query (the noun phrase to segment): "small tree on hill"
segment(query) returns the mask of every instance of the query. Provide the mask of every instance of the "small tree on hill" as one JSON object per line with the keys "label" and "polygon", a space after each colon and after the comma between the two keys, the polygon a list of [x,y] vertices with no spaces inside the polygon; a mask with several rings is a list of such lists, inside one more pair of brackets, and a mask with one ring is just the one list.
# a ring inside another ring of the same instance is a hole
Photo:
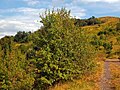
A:
{"label": "small tree on hill", "polygon": [[29,34],[31,34],[31,32],[20,31],[18,32],[17,33],[14,38],[14,40],[15,42],[24,43],[29,41]]}
{"label": "small tree on hill", "polygon": [[34,42],[35,46],[39,46],[39,50],[36,51],[36,56],[35,54],[36,60],[36,65],[38,69],[36,80],[34,85],[35,85],[36,88],[44,88],[47,86],[52,85],[62,80],[72,80],[73,78],[77,78],[81,76],[84,73],[92,70],[95,65],[94,58],[93,60],[94,52],[92,47],[89,43],[88,37],[84,35],[84,32],[80,29],[74,25],[74,21],[70,16],[70,11],[68,11],[65,9],[59,9],[56,11],[46,11],[44,15],[42,16],[40,16],[42,20],[41,22],[43,23],[44,27],[44,29],[39,30],[38,35],[36,34],[34,38]]}

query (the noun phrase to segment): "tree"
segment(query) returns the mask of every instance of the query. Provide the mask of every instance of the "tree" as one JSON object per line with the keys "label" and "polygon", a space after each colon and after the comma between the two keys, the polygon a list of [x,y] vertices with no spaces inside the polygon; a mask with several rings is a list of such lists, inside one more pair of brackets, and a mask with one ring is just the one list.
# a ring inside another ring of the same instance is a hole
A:
{"label": "tree", "polygon": [[14,41],[17,42],[24,43],[29,41],[29,34],[31,34],[31,32],[20,31],[18,32],[17,33],[14,38]]}
{"label": "tree", "polygon": [[93,16],[87,19],[75,19],[75,23],[73,23],[77,26],[84,26],[91,25],[100,24],[102,22]]}

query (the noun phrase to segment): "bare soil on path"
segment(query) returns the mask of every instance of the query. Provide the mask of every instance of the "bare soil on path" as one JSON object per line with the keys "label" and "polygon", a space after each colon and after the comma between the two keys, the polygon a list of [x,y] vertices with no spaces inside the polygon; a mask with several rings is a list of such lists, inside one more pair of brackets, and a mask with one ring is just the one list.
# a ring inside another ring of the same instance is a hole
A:
{"label": "bare soil on path", "polygon": [[115,90],[112,86],[111,88],[110,81],[111,77],[110,68],[110,66],[109,68],[110,64],[114,63],[115,64],[120,65],[120,60],[118,59],[107,59],[104,63],[104,72],[101,78],[100,84],[101,88],[101,90]]}

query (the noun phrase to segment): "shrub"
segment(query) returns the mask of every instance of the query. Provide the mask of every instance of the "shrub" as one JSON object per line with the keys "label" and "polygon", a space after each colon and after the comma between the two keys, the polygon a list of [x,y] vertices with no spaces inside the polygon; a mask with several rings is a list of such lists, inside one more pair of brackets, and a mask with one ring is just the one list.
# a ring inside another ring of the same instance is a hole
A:
{"label": "shrub", "polygon": [[83,73],[87,72],[91,72],[95,66],[95,62],[93,58],[94,56],[94,50],[92,46],[89,43],[88,37],[86,36],[84,32],[74,25],[74,20],[72,20],[70,16],[70,12],[65,9],[58,9],[56,13],[53,9],[52,13],[49,12],[51,11],[46,11],[45,15],[44,16],[40,16],[42,20],[43,26],[44,24],[44,29],[40,30],[39,31],[39,35],[35,37],[34,41],[35,45],[35,46],[39,46],[39,50],[36,51],[37,56],[39,56],[40,57],[36,59],[36,66],[38,70],[36,74],[37,74],[37,76],[35,82],[34,87],[41,90],[50,85],[52,85],[60,81],[68,80],[72,80],[75,78],[79,78]]}
{"label": "shrub", "polygon": [[108,33],[105,31],[100,31],[100,33],[99,31],[97,35],[103,35],[101,34],[105,35]]}
{"label": "shrub", "polygon": [[101,24],[102,22],[93,16],[87,19],[75,19],[75,23],[73,23],[77,26],[85,26],[90,25]]}
{"label": "shrub", "polygon": [[120,43],[120,36],[116,38],[118,43]]}
{"label": "shrub", "polygon": [[120,31],[120,23],[117,23],[116,27],[117,31]]}
{"label": "shrub", "polygon": [[18,32],[17,33],[14,37],[14,40],[15,42],[24,43],[29,41],[29,34],[31,34],[31,32],[27,32],[23,31],[24,32],[20,31]]}
{"label": "shrub", "polygon": [[106,52],[106,54],[110,54],[110,53],[112,49],[112,44],[110,43],[104,43],[103,46],[105,48]]}

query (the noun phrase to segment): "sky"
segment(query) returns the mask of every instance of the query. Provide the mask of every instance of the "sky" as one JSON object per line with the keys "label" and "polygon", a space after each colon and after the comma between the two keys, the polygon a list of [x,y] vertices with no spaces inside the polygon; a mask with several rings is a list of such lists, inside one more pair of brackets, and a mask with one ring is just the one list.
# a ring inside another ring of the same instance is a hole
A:
{"label": "sky", "polygon": [[120,17],[120,0],[0,0],[0,38],[1,38],[7,35],[14,35],[19,31],[31,31],[33,32],[37,30],[41,27],[42,24],[38,21],[40,21],[39,15],[41,15],[47,9],[60,8],[64,7],[68,10],[71,10],[71,16],[78,18],[88,18],[92,16],[99,17],[107,16],[111,16]]}

